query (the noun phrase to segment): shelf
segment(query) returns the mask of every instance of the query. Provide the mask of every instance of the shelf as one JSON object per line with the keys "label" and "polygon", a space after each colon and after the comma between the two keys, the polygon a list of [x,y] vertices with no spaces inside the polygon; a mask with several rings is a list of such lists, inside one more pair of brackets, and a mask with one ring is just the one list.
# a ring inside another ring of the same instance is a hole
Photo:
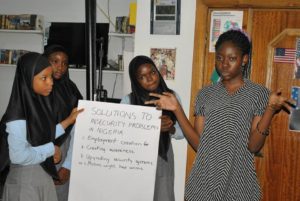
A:
{"label": "shelf", "polygon": [[122,74],[125,72],[123,71],[109,70],[102,70],[103,73],[118,74]]}
{"label": "shelf", "polygon": [[14,64],[0,64],[0,67],[16,67],[16,65]]}
{"label": "shelf", "polygon": [[43,34],[43,31],[39,30],[18,30],[4,29],[0,29],[0,34],[1,32],[4,33],[26,33],[33,34],[31,33],[39,34]]}
{"label": "shelf", "polygon": [[[114,74],[124,74],[124,71],[111,70],[107,70],[103,69],[102,71],[103,73]],[[78,71],[78,72],[82,71],[86,71],[86,68],[69,68],[70,71],[74,71],[74,72]]]}
{"label": "shelf", "polygon": [[[122,74],[125,72],[123,71],[111,70],[107,70],[103,69],[102,71],[103,73],[114,74]],[[11,67],[15,68],[17,66],[14,64],[0,64],[0,68],[3,67],[7,67],[11,68]],[[69,68],[70,71],[84,71],[87,69],[83,68]]]}
{"label": "shelf", "polygon": [[129,34],[121,33],[111,32],[107,35],[111,36],[125,38],[125,37],[129,37],[133,38],[134,36],[134,34]]}

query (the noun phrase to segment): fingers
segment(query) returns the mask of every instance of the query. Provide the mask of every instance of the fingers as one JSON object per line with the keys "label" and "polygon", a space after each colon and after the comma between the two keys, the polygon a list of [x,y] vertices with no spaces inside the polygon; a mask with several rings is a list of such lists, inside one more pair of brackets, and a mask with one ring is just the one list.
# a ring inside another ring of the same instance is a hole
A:
{"label": "fingers", "polygon": [[152,105],[150,104],[156,105],[156,101],[154,100],[151,100],[143,102],[147,105]]}
{"label": "fingers", "polygon": [[172,93],[168,92],[163,92],[164,95],[169,96],[169,97],[173,95]]}
{"label": "fingers", "polygon": [[151,100],[149,101],[145,101],[144,104],[149,105],[153,104],[154,105],[156,106],[156,109],[161,110],[162,110],[161,104],[160,104],[159,100]]}
{"label": "fingers", "polygon": [[149,96],[160,98],[162,97],[162,95],[157,93],[149,93]]}
{"label": "fingers", "polygon": [[291,101],[292,100],[287,100],[282,103],[283,110],[289,114],[290,114],[290,112],[293,108],[297,107],[296,106],[293,100]]}
{"label": "fingers", "polygon": [[79,113],[80,113],[84,111],[84,108],[82,108],[76,111]]}
{"label": "fingers", "polygon": [[152,93],[149,93],[149,96],[160,98],[164,96],[166,96],[171,97],[173,94],[169,92],[163,92],[162,94],[154,93],[150,92]]}
{"label": "fingers", "polygon": [[162,110],[162,107],[159,101],[156,101],[155,104],[157,110]]}
{"label": "fingers", "polygon": [[284,104],[286,104],[290,107],[295,108],[297,103],[296,102],[294,99],[291,99],[283,101],[286,103]]}

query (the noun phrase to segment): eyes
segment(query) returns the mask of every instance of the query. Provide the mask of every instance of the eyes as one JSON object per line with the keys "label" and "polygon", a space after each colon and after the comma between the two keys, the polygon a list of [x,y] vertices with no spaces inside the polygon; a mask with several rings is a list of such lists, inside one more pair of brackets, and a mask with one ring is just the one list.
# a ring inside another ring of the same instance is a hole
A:
{"label": "eyes", "polygon": [[[223,63],[225,60],[227,58],[220,55],[216,55],[216,62],[217,62]],[[229,62],[236,62],[238,58],[237,56],[229,56],[227,57]]]}
{"label": "eyes", "polygon": [[138,75],[137,78],[138,80],[143,81],[147,79],[149,75],[150,76],[156,76],[157,74],[157,73],[153,68],[149,74],[144,74],[146,75],[142,74]]}
{"label": "eyes", "polygon": [[65,67],[69,66],[68,65],[68,62],[66,61],[61,61],[58,59],[50,59],[49,62],[53,65],[61,65]]}
{"label": "eyes", "polygon": [[47,79],[53,80],[52,75],[53,74],[46,76],[47,75],[43,75],[39,78],[43,81],[47,81]]}

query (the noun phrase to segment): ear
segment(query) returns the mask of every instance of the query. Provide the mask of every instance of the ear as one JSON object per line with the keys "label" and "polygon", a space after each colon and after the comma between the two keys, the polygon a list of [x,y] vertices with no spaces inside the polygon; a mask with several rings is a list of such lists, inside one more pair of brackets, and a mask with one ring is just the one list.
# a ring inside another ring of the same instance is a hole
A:
{"label": "ear", "polygon": [[242,66],[246,65],[249,61],[249,56],[250,55],[247,54],[243,55],[242,60]]}

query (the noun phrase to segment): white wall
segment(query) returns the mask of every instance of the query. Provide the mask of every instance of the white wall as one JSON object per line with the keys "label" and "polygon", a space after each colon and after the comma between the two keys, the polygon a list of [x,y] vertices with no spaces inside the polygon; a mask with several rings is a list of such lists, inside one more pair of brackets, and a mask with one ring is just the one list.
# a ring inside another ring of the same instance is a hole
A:
{"label": "white wall", "polygon": [[[134,46],[134,54],[137,55],[142,54],[150,56],[150,48],[176,48],[176,76],[174,81],[167,81],[167,85],[178,93],[181,98],[183,107],[187,115],[189,115],[190,98],[193,54],[194,34],[196,0],[181,0],[181,22],[180,35],[150,35],[150,0],[138,0],[137,22]],[[177,141],[173,140],[174,151],[175,155],[175,185],[176,201],[182,201],[183,199],[185,178],[186,164],[186,152],[187,144],[185,140]]]}
{"label": "white wall", "polygon": [[[137,0],[138,4],[137,17],[137,24],[134,45],[134,55],[142,54],[149,55],[150,48],[176,48],[176,76],[174,81],[167,81],[168,86],[174,90],[180,95],[183,107],[187,115],[189,115],[189,110],[192,70],[194,30],[195,16],[196,0],[181,0],[181,26],[180,35],[150,35],[150,0]],[[0,14],[10,14],[33,13],[44,15],[46,21],[51,22],[85,22],[85,17],[84,0],[0,0]],[[186,140],[173,141],[175,156],[176,185],[175,189],[176,197],[176,201],[182,201],[184,189],[186,164]],[[108,8],[108,1],[110,2],[109,11],[112,21],[115,22],[115,16],[124,16],[128,14],[129,2],[134,0],[98,0],[97,3],[107,14]],[[78,70],[71,73],[71,77],[77,84],[82,93],[85,95],[85,77],[84,73]],[[109,46],[109,58],[116,58],[116,54],[120,53],[120,41],[111,38]],[[126,90],[130,91],[130,85],[126,79],[127,88],[123,88],[122,83],[122,76],[118,76],[117,84],[118,94],[114,97],[122,97]],[[103,77],[104,88],[111,89],[115,77],[114,73]],[[107,22],[107,19],[97,9],[97,22]],[[4,78],[10,79],[14,76],[1,76],[1,82],[9,83],[12,82]],[[124,49],[131,51],[130,40],[128,46]],[[5,103],[0,103],[0,107],[6,107]],[[1,86],[12,87],[5,84]],[[113,93],[109,89],[108,94]],[[4,91],[0,91],[2,97]],[[111,27],[112,32],[115,27]],[[123,75],[127,77],[127,72]]]}
{"label": "white wall", "polygon": [[[0,0],[0,14],[29,14],[27,13],[38,14],[44,16],[46,22],[85,22],[85,0],[27,0],[23,1],[17,0]],[[108,20],[99,9],[100,7],[106,14],[110,14],[111,21],[115,22],[115,16],[127,16],[129,12],[129,2],[135,2],[135,0],[97,0],[97,22],[101,22],[108,23]],[[122,88],[122,83],[123,81],[122,76],[117,76],[115,74],[107,74],[107,73],[103,75],[103,82],[104,88],[108,90],[108,96],[112,97],[112,87],[115,82],[115,78],[117,77],[116,84],[116,89]],[[108,57],[115,60],[118,54],[122,53],[121,49],[122,44],[119,38],[111,37],[109,40],[109,48]],[[83,76],[73,77],[74,81],[80,85],[86,85],[85,76],[83,72]],[[121,98],[123,95],[122,90],[115,90],[114,96],[113,98]],[[126,43],[126,48],[128,48],[132,51],[132,46],[130,41]],[[111,23],[110,27],[110,31],[115,31],[113,26]],[[85,96],[86,92],[82,89],[81,93]],[[71,73],[71,77],[74,74],[79,74],[77,72]]]}

